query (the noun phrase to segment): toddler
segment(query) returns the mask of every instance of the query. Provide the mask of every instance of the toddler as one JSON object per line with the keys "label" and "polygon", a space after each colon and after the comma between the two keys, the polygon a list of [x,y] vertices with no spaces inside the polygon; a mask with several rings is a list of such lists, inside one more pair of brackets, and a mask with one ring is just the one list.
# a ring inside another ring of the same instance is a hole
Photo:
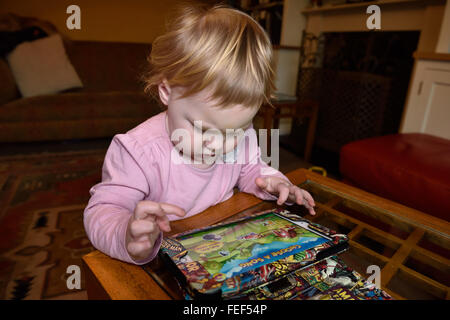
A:
{"label": "toddler", "polygon": [[276,200],[279,205],[284,203],[305,205],[313,215],[314,201],[309,193],[292,184],[285,176],[262,161],[252,125],[252,120],[263,102],[269,103],[274,87],[274,74],[271,68],[272,48],[270,41],[264,30],[249,15],[223,5],[198,5],[184,6],[172,21],[167,32],[154,41],[149,59],[149,72],[144,75],[146,92],[156,96],[163,105],[167,106],[166,110],[149,119],[126,133],[115,135],[105,157],[102,172],[102,182],[90,189],[91,198],[84,212],[84,224],[88,237],[96,248],[114,258],[138,265],[147,263],[155,257],[160,247],[163,232],[170,232],[170,221],[185,218],[196,214],[231,197],[235,186],[264,200]]}

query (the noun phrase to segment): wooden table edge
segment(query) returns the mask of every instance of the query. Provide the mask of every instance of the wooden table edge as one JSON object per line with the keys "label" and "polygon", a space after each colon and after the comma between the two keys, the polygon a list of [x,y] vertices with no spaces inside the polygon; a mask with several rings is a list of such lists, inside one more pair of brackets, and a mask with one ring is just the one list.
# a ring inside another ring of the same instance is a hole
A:
{"label": "wooden table edge", "polygon": [[[96,250],[82,257],[89,300],[105,300],[109,299],[114,300],[171,300],[170,296],[155,282],[151,278],[140,266],[127,263],[110,257],[97,250]],[[128,283],[125,287],[124,282]],[[95,269],[95,272],[91,269]]]}

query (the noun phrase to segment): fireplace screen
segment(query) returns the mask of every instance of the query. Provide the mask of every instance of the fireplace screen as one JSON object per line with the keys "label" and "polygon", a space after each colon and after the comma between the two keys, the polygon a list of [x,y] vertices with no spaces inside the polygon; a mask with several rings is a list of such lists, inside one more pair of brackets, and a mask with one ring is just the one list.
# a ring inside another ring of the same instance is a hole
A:
{"label": "fireplace screen", "polygon": [[315,99],[320,104],[313,153],[313,162],[319,164],[321,160],[315,157],[321,150],[338,155],[341,147],[351,141],[398,132],[413,64],[412,54],[416,49],[419,36],[419,31],[404,31],[400,32],[356,32],[324,33],[319,38],[303,33],[302,58],[297,87],[299,99]]}

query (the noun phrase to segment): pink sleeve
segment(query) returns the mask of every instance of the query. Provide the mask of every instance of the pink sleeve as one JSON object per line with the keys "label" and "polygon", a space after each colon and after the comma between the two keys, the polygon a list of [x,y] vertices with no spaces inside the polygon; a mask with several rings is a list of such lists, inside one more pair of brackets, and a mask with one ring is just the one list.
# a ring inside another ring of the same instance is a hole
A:
{"label": "pink sleeve", "polygon": [[245,152],[249,155],[242,168],[240,174],[238,181],[238,187],[240,191],[252,194],[263,200],[277,200],[278,197],[260,189],[256,184],[255,181],[257,177],[266,176],[276,176],[286,180],[290,183],[288,178],[282,174],[282,173],[266,164],[261,158],[261,151],[256,142],[252,144],[251,139],[256,139],[256,133],[252,133],[255,137],[249,136],[249,143],[245,143]]}
{"label": "pink sleeve", "polygon": [[136,141],[127,135],[116,135],[113,139],[104,159],[102,174],[102,182],[94,186],[90,190],[91,197],[84,213],[84,225],[88,237],[95,248],[114,258],[134,264],[145,264],[152,260],[156,255],[159,249],[162,235],[157,240],[152,254],[146,259],[139,261],[133,260],[129,255],[125,245],[126,233],[128,222],[138,202],[144,199],[150,192],[149,185],[140,165],[143,161],[148,162]]}

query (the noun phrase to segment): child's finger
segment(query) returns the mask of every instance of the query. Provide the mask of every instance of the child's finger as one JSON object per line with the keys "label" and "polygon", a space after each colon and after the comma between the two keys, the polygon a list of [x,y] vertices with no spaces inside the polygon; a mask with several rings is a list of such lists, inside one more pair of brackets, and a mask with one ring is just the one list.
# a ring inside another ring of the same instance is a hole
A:
{"label": "child's finger", "polygon": [[257,179],[256,177],[255,183],[258,187],[262,189],[266,189],[268,187],[268,183],[266,179],[259,177]]}
{"label": "child's finger", "polygon": [[311,207],[314,207],[315,205],[314,199],[313,198],[310,193],[305,190],[301,189],[302,193],[303,193],[304,197],[308,202]]}
{"label": "child's finger", "polygon": [[142,220],[134,220],[131,224],[130,232],[132,237],[136,239],[140,238],[142,235],[146,235],[154,231],[155,231],[155,223],[151,221],[140,219]]}
{"label": "child's finger", "polygon": [[185,215],[185,211],[179,207],[170,204],[153,202],[154,201],[140,201],[137,205],[135,211],[135,219],[144,219],[150,215],[154,215],[161,218],[169,214],[173,214],[182,217]]}
{"label": "child's finger", "polygon": [[170,214],[175,215],[179,217],[184,217],[186,213],[185,210],[175,205],[164,203],[160,203],[162,209],[165,213],[166,214]]}
{"label": "child's finger", "polygon": [[[305,206],[308,210],[311,215],[315,215],[315,212],[312,204],[311,203],[312,197],[305,191],[295,186],[294,188],[296,189],[294,191],[295,195],[295,201],[297,204]],[[307,196],[311,197],[311,199],[310,200]],[[312,203],[314,204],[313,200]]]}
{"label": "child's finger", "polygon": [[299,205],[303,205],[305,200],[302,193],[300,188],[296,187],[294,187],[294,189],[295,203]]}
{"label": "child's finger", "polygon": [[316,213],[314,209],[315,203],[311,195],[306,191],[302,189],[301,190],[303,195],[304,203],[305,207],[310,211],[308,212],[312,215],[315,215]]}
{"label": "child's finger", "polygon": [[315,215],[316,213],[313,207],[308,205],[305,205],[305,206],[308,210],[311,215]]}
{"label": "child's finger", "polygon": [[156,202],[150,201],[140,201],[136,206],[134,214],[134,218],[137,220],[146,218],[150,215],[155,215],[159,216],[164,215],[164,212],[163,212],[160,204]]}
{"label": "child's finger", "polygon": [[282,183],[281,182],[278,186],[279,196],[277,203],[278,205],[282,205],[288,198],[290,193],[289,187]]}
{"label": "child's finger", "polygon": [[171,231],[169,219],[168,220],[167,216],[162,216],[164,217],[160,217],[156,218],[156,222],[161,230],[164,232],[169,232]]}

